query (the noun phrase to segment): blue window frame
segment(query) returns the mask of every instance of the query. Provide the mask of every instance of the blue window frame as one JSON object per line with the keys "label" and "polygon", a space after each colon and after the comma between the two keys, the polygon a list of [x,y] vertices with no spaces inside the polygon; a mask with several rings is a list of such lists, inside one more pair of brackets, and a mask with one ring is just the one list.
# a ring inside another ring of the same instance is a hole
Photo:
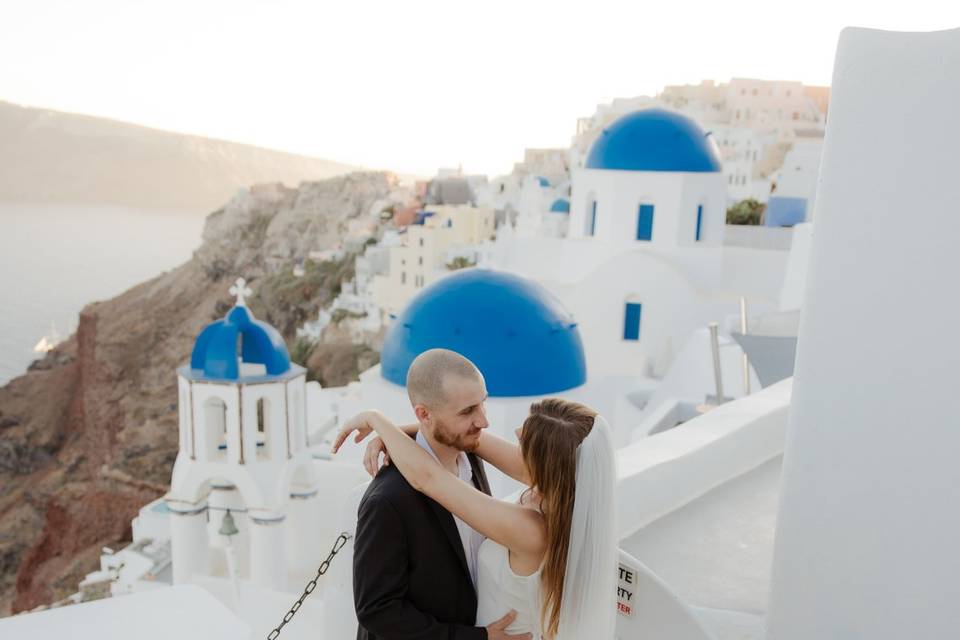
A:
{"label": "blue window frame", "polygon": [[641,240],[648,241],[652,239],[654,206],[649,204],[641,204],[639,208],[636,237],[637,240]]}
{"label": "blue window frame", "polygon": [[642,304],[638,303],[626,303],[625,307],[624,322],[624,331],[623,336],[624,340],[630,340],[635,341],[639,340]]}
{"label": "blue window frame", "polygon": [[593,201],[589,212],[587,218],[585,231],[587,236],[594,236],[595,232],[597,212],[597,202]]}
{"label": "blue window frame", "polygon": [[703,207],[702,205],[698,205],[697,210],[696,230],[695,239],[698,243],[702,238],[702,229]]}

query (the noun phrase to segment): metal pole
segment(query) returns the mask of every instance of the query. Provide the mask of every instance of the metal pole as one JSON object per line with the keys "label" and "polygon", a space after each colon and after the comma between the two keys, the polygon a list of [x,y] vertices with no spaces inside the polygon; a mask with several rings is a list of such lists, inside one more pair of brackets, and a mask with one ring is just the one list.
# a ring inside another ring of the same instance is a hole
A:
{"label": "metal pole", "polygon": [[[743,374],[743,381],[744,395],[748,395],[751,393],[750,382],[750,369],[749,360],[745,350],[742,356]],[[747,321],[746,299],[742,295],[740,298],[740,333],[745,336],[748,330]]]}
{"label": "metal pole", "polygon": [[718,323],[712,321],[709,325],[715,379],[717,404],[722,404],[724,401],[720,360],[718,332]]}

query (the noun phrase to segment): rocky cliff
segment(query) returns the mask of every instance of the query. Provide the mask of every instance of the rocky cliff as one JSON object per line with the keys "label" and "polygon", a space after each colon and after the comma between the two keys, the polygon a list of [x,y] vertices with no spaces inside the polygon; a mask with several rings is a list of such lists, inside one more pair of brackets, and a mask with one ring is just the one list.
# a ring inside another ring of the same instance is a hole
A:
{"label": "rocky cliff", "polygon": [[[354,173],[290,189],[277,184],[257,187],[237,195],[228,205],[208,216],[201,245],[187,263],[140,284],[110,300],[91,303],[81,311],[76,333],[0,390],[0,615],[26,610],[71,594],[85,574],[98,568],[101,548],[130,540],[130,521],[140,506],[165,493],[177,451],[176,367],[188,361],[194,339],[205,324],[221,317],[234,301],[227,291],[236,277],[244,276],[255,293],[248,304],[255,315],[274,324],[292,346],[296,327],[334,299],[341,281],[352,274],[351,254],[337,262],[307,263],[303,277],[291,275],[292,260],[351,238],[361,245],[364,236],[377,232],[381,212],[410,197],[389,173]],[[298,348],[295,358],[309,364],[311,376],[327,385],[344,384],[360,370],[376,362],[376,354],[361,345],[329,343]]]}

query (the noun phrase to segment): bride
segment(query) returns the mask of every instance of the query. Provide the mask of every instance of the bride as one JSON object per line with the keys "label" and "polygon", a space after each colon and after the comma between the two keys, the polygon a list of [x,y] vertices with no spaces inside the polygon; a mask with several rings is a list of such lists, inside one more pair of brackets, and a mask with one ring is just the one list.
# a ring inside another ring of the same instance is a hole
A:
{"label": "bride", "polygon": [[355,430],[357,443],[375,430],[383,443],[373,442],[366,456],[367,469],[374,472],[382,446],[386,448],[386,455],[414,488],[424,493],[486,537],[479,549],[477,583],[478,599],[477,626],[483,626],[499,619],[512,608],[518,613],[508,633],[532,633],[534,638],[553,640],[611,639],[614,633],[617,553],[614,513],[615,456],[609,424],[586,405],[557,398],[547,398],[532,404],[530,414],[516,431],[519,446],[483,430],[475,454],[528,487],[516,504],[492,498],[465,482],[456,480],[403,430],[377,411],[362,412],[341,427],[334,450]]}

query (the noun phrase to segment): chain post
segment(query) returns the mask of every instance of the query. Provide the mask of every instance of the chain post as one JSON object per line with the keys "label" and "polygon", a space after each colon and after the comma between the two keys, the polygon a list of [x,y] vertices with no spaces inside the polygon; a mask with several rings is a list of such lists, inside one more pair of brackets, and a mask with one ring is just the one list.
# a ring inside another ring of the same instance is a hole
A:
{"label": "chain post", "polygon": [[315,577],[308,582],[302,594],[289,610],[284,616],[279,626],[272,630],[267,636],[268,640],[276,640],[284,626],[290,621],[301,606],[306,597],[316,588],[318,579],[329,569],[330,563],[337,554],[352,536],[346,531],[341,533],[335,542],[328,556],[321,564]]}

